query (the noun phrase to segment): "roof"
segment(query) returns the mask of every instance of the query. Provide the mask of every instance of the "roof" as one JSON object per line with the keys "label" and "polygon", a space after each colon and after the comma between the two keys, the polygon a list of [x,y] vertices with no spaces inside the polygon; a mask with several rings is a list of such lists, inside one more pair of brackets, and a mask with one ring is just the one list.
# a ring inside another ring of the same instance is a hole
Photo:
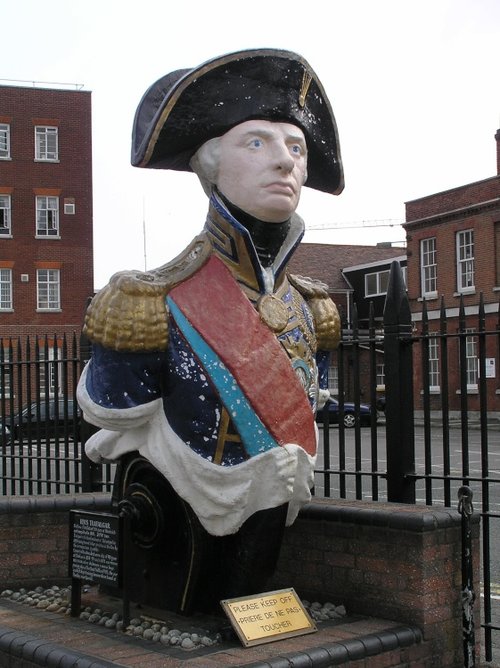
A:
{"label": "roof", "polygon": [[343,291],[350,289],[342,274],[346,268],[378,262],[386,262],[406,254],[406,249],[399,247],[388,247],[310,243],[302,243],[298,247],[288,265],[289,272],[319,280],[327,284],[330,292]]}

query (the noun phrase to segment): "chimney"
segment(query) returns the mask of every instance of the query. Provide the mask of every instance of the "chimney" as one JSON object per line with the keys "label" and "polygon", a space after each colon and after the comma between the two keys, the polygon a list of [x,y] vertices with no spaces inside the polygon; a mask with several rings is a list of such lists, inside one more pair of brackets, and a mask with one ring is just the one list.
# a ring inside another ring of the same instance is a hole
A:
{"label": "chimney", "polygon": [[495,135],[496,143],[497,167],[497,175],[500,175],[500,129],[498,129]]}

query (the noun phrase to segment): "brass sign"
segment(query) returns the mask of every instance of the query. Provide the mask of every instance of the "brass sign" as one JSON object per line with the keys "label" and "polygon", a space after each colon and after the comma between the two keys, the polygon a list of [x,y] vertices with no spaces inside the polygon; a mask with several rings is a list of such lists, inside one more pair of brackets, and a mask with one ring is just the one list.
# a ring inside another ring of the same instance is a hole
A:
{"label": "brass sign", "polygon": [[244,646],[249,646],[266,643],[299,635],[303,635],[317,631],[316,626],[292,588],[260,594],[256,596],[235,598],[221,601],[222,606],[240,640]]}

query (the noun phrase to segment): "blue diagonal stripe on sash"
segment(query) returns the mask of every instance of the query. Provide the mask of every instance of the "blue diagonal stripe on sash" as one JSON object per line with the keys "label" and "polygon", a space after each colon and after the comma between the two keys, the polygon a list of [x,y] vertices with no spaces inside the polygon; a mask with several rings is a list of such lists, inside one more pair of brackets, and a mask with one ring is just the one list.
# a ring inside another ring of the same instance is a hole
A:
{"label": "blue diagonal stripe on sash", "polygon": [[223,403],[238,431],[247,452],[251,457],[279,446],[254,411],[239,386],[235,378],[217,354],[193,327],[172,298],[168,295],[167,302],[171,314],[183,335],[202,364],[217,390]]}

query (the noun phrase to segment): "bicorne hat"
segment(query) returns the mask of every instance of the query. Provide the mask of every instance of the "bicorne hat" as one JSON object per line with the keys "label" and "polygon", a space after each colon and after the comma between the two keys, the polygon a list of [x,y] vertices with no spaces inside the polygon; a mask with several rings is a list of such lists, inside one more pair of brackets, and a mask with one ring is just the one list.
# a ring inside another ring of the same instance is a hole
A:
{"label": "bicorne hat", "polygon": [[254,119],[288,122],[300,127],[304,133],[308,149],[308,178],[305,185],[327,193],[338,194],[343,190],[343,172],[336,123],[330,103],[317,76],[305,59],[292,52],[274,49],[258,49],[237,52],[214,58],[193,69],[178,70],[162,77],[147,90],[138,107],[134,121],[132,140],[132,166],[190,171],[189,162],[192,156],[205,141],[223,134],[239,123]]}

